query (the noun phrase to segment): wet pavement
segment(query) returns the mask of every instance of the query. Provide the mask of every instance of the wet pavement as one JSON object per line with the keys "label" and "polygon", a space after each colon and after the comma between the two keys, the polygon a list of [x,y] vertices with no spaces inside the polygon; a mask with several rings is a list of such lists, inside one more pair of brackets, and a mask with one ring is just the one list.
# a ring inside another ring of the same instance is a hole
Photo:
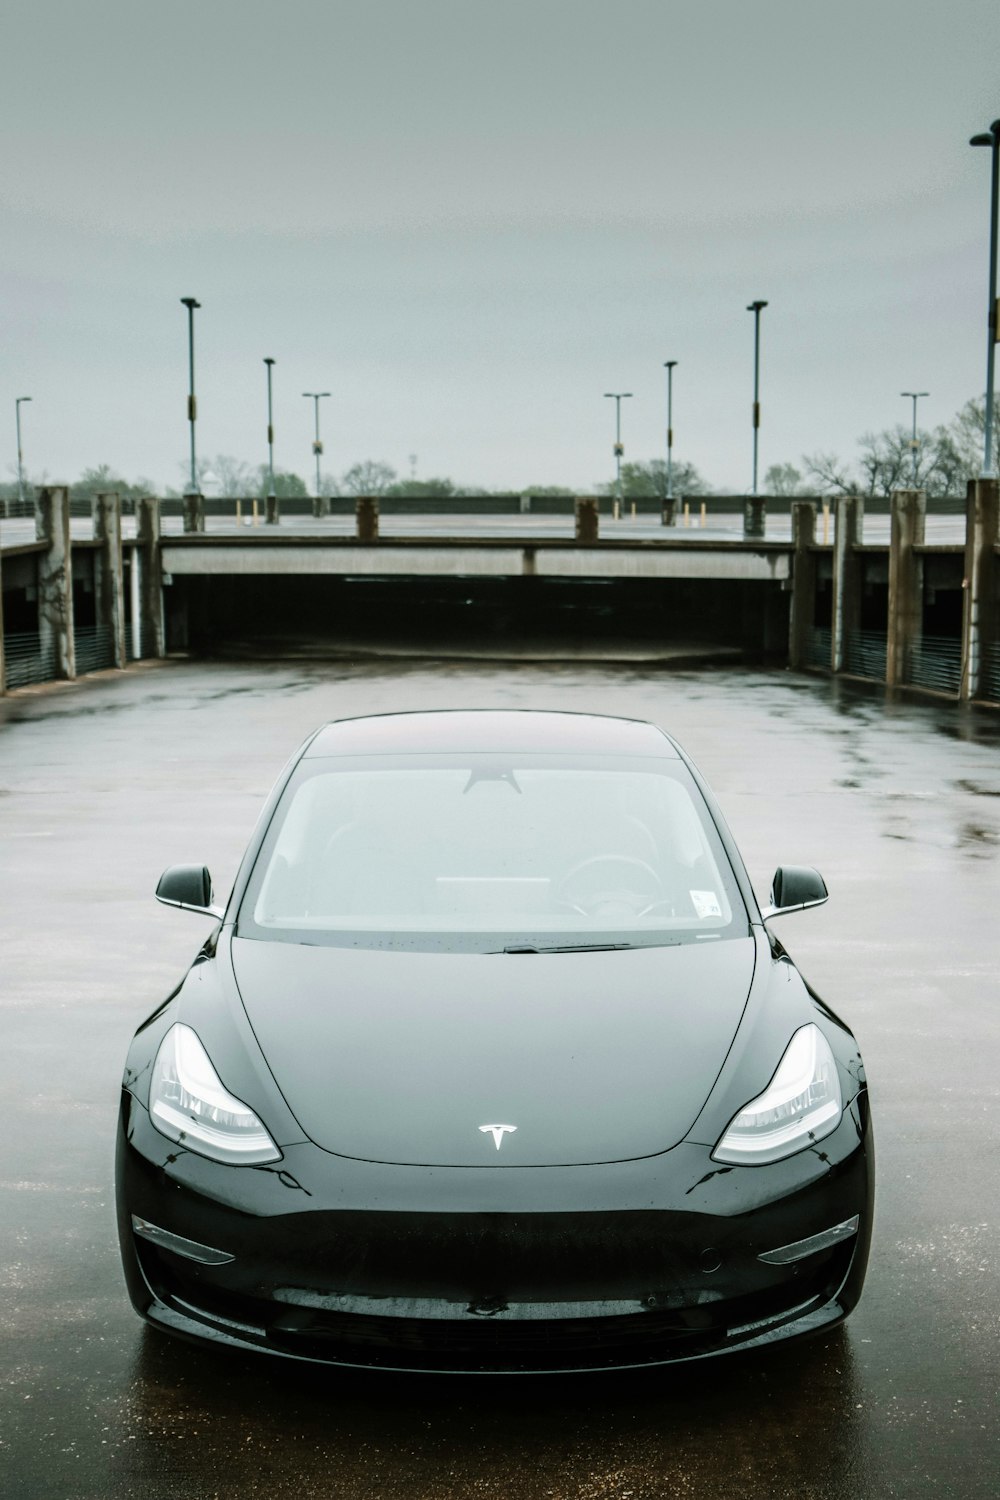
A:
{"label": "wet pavement", "polygon": [[[645,1500],[649,1497],[993,1497],[1000,1493],[1000,984],[1000,717],[784,673],[665,670],[657,665],[371,662],[159,665],[0,699],[0,1126],[0,1490],[20,1500],[279,1496],[427,1500]],[[144,1330],[126,1302],[112,1212],[113,1137],[121,1066],[132,1029],[174,985],[208,929],[199,918],[156,905],[152,887],[166,864],[204,860],[225,890],[269,785],[300,738],[326,718],[372,711],[449,706],[565,707],[651,717],[675,733],[714,784],[762,898],[776,863],[816,863],[829,881],[831,903],[776,924],[806,976],[856,1030],[869,1068],[879,1157],[877,1222],[867,1291],[845,1330],[801,1344],[672,1372],[500,1382],[342,1375],[190,1347]]]}

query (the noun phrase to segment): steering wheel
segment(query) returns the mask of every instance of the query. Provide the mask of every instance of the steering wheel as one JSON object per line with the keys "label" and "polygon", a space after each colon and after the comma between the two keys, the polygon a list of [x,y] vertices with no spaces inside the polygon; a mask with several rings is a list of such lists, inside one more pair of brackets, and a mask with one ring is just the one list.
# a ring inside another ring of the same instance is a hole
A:
{"label": "steering wheel", "polygon": [[580,915],[591,917],[639,917],[666,899],[662,880],[654,868],[639,857],[614,854],[600,854],[585,858],[572,867],[560,881],[555,893],[555,900],[570,907]]}

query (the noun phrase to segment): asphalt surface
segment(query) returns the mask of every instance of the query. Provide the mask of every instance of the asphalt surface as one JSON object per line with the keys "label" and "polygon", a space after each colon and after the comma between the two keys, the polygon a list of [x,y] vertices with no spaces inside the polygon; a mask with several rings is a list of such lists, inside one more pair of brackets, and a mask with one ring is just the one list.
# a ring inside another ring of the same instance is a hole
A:
{"label": "asphalt surface", "polygon": [[[1000,930],[1000,717],[782,674],[611,665],[377,663],[166,664],[0,699],[0,1130],[0,1491],[19,1500],[323,1496],[370,1500],[602,1500],[887,1497],[995,1497],[1000,1490],[997,1402],[1000,1379]],[[395,708],[478,705],[593,709],[655,718],[678,735],[713,783],[762,896],[776,863],[816,863],[833,893],[827,907],[781,920],[777,928],[809,979],[856,1030],[868,1064],[879,1153],[877,1224],[867,1289],[846,1329],[805,1343],[671,1372],[513,1381],[341,1376],[257,1358],[196,1349],[143,1329],[127,1302],[117,1257],[112,1194],[113,1135],[122,1062],[131,1031],[175,984],[207,931],[200,918],[157,906],[151,893],[162,867],[179,860],[205,861],[225,890],[268,786],[299,739],[327,717]]]}

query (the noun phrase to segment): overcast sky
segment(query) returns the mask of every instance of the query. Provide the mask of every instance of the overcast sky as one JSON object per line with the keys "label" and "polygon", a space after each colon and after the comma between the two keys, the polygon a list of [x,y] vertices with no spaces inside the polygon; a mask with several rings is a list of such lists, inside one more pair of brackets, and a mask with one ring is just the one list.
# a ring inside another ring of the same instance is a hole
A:
{"label": "overcast sky", "polygon": [[900,390],[929,390],[921,419],[936,426],[985,386],[989,156],[966,141],[1000,115],[1000,4],[995,0],[317,0],[7,0],[2,27],[5,74],[0,99],[4,333],[0,409],[0,470],[15,471],[14,397],[34,397],[22,414],[28,472],[66,480],[98,462],[180,488],[186,451],[187,327],[180,296],[197,296],[198,453],[266,460],[265,355],[275,363],[276,465],[311,476],[312,405],[300,393],[329,389],[322,416],[330,472],[369,458],[490,488],[562,483],[583,490],[612,475],[613,405],[602,393],[628,389],[622,432],[630,460],[665,455],[666,359],[675,359],[675,458],[693,461],[714,487],[743,491],[750,485],[753,320],[746,303],[763,297],[761,469],[822,449],[851,456],[860,433],[910,418]]}

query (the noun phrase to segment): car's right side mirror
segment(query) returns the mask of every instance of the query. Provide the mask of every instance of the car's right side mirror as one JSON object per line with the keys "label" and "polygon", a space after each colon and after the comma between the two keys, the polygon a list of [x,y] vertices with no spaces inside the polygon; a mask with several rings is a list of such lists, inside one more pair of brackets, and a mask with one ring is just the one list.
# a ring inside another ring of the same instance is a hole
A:
{"label": "car's right side mirror", "polygon": [[817,906],[827,901],[829,894],[823,877],[813,867],[795,866],[779,866],[773,878],[769,904],[762,909],[762,916],[766,922],[772,917]]}

